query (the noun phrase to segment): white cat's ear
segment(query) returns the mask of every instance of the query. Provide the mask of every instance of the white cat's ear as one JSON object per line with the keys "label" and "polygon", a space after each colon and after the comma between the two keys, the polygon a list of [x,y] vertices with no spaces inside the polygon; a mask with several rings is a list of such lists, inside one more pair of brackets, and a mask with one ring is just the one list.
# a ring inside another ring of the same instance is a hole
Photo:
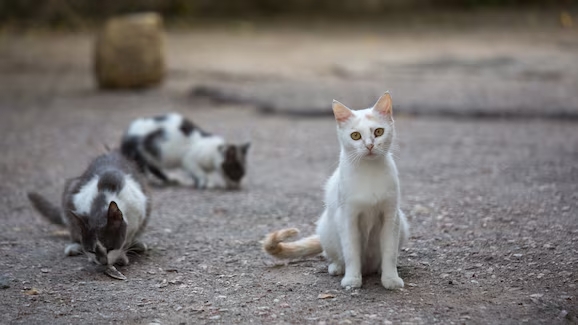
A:
{"label": "white cat's ear", "polygon": [[392,100],[390,95],[388,91],[385,94],[380,97],[376,103],[373,108],[374,111],[383,116],[387,116],[389,118],[393,117],[392,116]]}
{"label": "white cat's ear", "polygon": [[353,116],[353,112],[347,107],[341,103],[336,100],[333,100],[332,107],[336,121],[340,123],[346,122],[348,120]]}

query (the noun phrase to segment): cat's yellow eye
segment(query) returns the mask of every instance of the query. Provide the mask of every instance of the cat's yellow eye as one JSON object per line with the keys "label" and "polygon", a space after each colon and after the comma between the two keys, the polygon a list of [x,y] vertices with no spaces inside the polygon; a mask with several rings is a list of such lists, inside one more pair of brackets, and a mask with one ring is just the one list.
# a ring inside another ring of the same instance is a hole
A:
{"label": "cat's yellow eye", "polygon": [[352,134],[351,132],[351,137],[353,140],[357,140],[361,139],[361,134],[358,132],[353,132]]}
{"label": "cat's yellow eye", "polygon": [[384,134],[384,129],[382,128],[378,128],[374,131],[374,135],[377,137],[378,137]]}

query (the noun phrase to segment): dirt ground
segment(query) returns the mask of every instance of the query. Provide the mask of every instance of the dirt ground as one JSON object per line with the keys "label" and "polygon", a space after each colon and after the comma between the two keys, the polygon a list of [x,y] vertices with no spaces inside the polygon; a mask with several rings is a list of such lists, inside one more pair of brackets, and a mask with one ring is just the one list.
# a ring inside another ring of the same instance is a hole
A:
{"label": "dirt ground", "polygon": [[[577,110],[576,31],[543,30],[531,31],[476,30],[457,32],[416,31],[387,34],[378,30],[256,30],[245,28],[174,31],[167,35],[168,79],[161,88],[134,92],[98,92],[90,75],[92,34],[0,34],[0,305],[1,323],[12,324],[245,324],[249,323],[336,324],[562,324],[578,322],[578,130],[575,120],[562,114],[530,118],[523,112],[543,110],[573,112]],[[398,134],[396,156],[402,184],[402,208],[410,217],[412,236],[399,257],[399,271],[407,286],[391,292],[382,288],[378,276],[365,277],[361,290],[342,290],[338,278],[329,275],[322,257],[279,264],[261,252],[259,241],[270,231],[291,226],[309,235],[323,207],[321,187],[336,166],[339,151],[331,116],[306,117],[299,115],[261,114],[250,105],[224,104],[189,96],[193,85],[216,85],[275,100],[274,84],[294,87],[278,107],[292,98],[306,108],[324,101],[329,106],[334,96],[357,109],[357,101],[374,101],[378,89],[389,89],[401,104],[396,124]],[[202,191],[185,188],[153,188],[153,214],[144,238],[152,250],[121,270],[129,280],[114,280],[99,272],[82,257],[64,257],[65,234],[35,213],[26,199],[26,190],[37,190],[57,202],[66,177],[79,175],[89,160],[104,151],[104,145],[115,146],[131,119],[169,111],[181,112],[208,130],[236,140],[251,140],[248,175],[240,192]],[[503,67],[464,69],[463,62],[509,57],[544,72],[538,76]],[[477,119],[467,112],[469,100],[479,103],[472,106],[511,109],[510,117]],[[428,109],[428,103],[466,112],[459,119],[435,114],[415,115],[404,113]],[[375,62],[389,64],[383,75],[373,69]],[[447,69],[439,70],[440,58],[453,58]],[[423,73],[406,74],[408,65],[422,67]],[[501,95],[493,98],[493,85],[499,85]],[[271,89],[260,96],[259,89]],[[374,87],[363,93],[364,85]]]}

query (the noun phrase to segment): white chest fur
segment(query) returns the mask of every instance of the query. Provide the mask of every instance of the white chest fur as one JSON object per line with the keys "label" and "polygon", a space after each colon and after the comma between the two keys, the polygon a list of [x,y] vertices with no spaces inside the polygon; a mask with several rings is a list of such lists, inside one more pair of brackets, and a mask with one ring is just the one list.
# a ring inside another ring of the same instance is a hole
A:
{"label": "white chest fur", "polygon": [[368,209],[372,210],[379,209],[379,207],[389,203],[396,204],[399,194],[399,187],[397,173],[394,162],[389,155],[383,159],[368,161],[364,161],[354,166],[347,163],[341,163],[339,172],[340,184],[339,194],[341,201],[346,200],[352,205],[356,206],[361,209]]}

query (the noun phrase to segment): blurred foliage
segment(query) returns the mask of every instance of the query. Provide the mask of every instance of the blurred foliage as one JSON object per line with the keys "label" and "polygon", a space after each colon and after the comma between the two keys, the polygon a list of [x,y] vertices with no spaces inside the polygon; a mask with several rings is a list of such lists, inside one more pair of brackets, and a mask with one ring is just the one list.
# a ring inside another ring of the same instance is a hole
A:
{"label": "blurred foliage", "polygon": [[77,27],[101,21],[113,15],[144,11],[157,11],[167,18],[198,17],[229,17],[270,15],[300,15],[307,14],[326,15],[339,14],[360,15],[377,14],[395,9],[404,10],[457,9],[501,8],[550,8],[563,9],[575,6],[578,0],[280,0],[141,0],[0,0],[0,24],[16,24],[30,26]]}

